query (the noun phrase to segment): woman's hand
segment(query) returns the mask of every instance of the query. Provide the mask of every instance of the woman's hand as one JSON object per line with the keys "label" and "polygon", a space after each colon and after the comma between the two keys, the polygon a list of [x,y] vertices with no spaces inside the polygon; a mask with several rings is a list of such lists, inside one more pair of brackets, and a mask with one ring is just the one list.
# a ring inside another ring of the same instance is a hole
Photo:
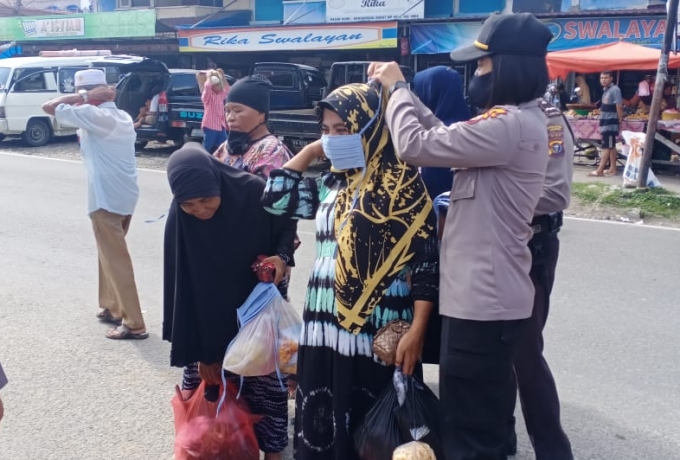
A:
{"label": "woman's hand", "polygon": [[283,166],[284,168],[299,172],[305,172],[313,161],[324,156],[321,140],[317,140],[305,146],[305,147]]}
{"label": "woman's hand", "polygon": [[221,384],[222,380],[222,363],[218,362],[218,363],[211,364],[199,363],[198,367],[199,375],[204,382],[208,385],[217,385]]}
{"label": "woman's hand", "polygon": [[274,264],[275,268],[275,275],[274,284],[278,286],[284,278],[286,271],[286,264],[281,257],[277,256],[272,256],[265,259],[261,262],[269,262]]}
{"label": "woman's hand", "polygon": [[421,358],[424,346],[425,330],[412,325],[408,332],[401,338],[397,346],[395,365],[401,368],[403,373],[408,376],[412,375],[418,362]]}
{"label": "woman's hand", "polygon": [[391,62],[387,63],[381,62],[372,62],[367,69],[368,77],[378,80],[384,88],[388,90],[399,81],[406,81],[406,80],[399,66],[396,62]]}

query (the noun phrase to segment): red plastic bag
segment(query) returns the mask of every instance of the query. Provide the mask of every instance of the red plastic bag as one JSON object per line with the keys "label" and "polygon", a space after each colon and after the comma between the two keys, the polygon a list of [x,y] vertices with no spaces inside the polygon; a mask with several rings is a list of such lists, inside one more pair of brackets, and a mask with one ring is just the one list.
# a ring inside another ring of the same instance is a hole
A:
{"label": "red plastic bag", "polygon": [[219,414],[217,414],[218,402],[210,402],[204,398],[205,384],[204,381],[188,400],[184,401],[178,386],[172,401],[176,434],[174,450],[176,460],[259,460],[260,452],[254,429],[259,417],[250,414],[242,401],[236,401],[237,389],[231,384],[227,385],[227,399]]}
{"label": "red plastic bag", "polygon": [[275,280],[276,272],[276,268],[273,262],[265,261],[268,257],[263,255],[259,255],[257,260],[252,266],[253,271],[256,273],[260,282],[269,283],[273,283]]}

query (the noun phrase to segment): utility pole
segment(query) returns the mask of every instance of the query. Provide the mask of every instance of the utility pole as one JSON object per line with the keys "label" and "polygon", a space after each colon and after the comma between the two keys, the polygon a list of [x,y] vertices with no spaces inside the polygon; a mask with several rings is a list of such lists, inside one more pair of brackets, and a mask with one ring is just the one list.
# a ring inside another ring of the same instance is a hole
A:
{"label": "utility pole", "polygon": [[646,188],[653,149],[655,136],[660,113],[661,103],[668,70],[668,66],[670,51],[675,39],[677,41],[676,27],[678,20],[678,6],[679,0],[667,0],[667,20],[661,54],[658,66],[654,92],[650,109],[650,114],[646,134],[640,172],[638,178],[638,188]]}
{"label": "utility pole", "polygon": [[22,1],[23,0],[15,0],[14,3],[14,7],[16,17],[21,15]]}

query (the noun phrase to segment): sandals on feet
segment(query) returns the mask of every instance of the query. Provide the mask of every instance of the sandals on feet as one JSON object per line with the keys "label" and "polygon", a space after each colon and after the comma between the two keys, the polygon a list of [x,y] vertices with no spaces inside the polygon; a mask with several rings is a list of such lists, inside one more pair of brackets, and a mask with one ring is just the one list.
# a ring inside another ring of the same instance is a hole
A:
{"label": "sandals on feet", "polygon": [[142,340],[146,339],[150,336],[146,331],[142,332],[135,332],[125,325],[121,325],[119,326],[108,330],[105,336],[109,339],[116,340]]}
{"label": "sandals on feet", "polygon": [[597,171],[593,171],[587,174],[588,177],[604,177],[604,174],[602,173],[598,173]]}
{"label": "sandals on feet", "polygon": [[109,309],[103,308],[96,316],[101,322],[111,324],[119,327],[122,323],[122,318],[115,318],[112,314]]}

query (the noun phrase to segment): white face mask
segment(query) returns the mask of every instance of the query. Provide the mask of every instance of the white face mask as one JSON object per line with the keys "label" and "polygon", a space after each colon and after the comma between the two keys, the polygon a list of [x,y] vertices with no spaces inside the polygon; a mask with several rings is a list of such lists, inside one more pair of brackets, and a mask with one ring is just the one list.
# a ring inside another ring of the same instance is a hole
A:
{"label": "white face mask", "polygon": [[376,120],[380,112],[382,100],[382,90],[379,93],[379,105],[374,115],[360,132],[355,134],[337,135],[322,135],[322,147],[326,156],[331,162],[333,168],[340,171],[344,171],[354,169],[366,169],[366,156],[363,145],[362,137],[365,132]]}

